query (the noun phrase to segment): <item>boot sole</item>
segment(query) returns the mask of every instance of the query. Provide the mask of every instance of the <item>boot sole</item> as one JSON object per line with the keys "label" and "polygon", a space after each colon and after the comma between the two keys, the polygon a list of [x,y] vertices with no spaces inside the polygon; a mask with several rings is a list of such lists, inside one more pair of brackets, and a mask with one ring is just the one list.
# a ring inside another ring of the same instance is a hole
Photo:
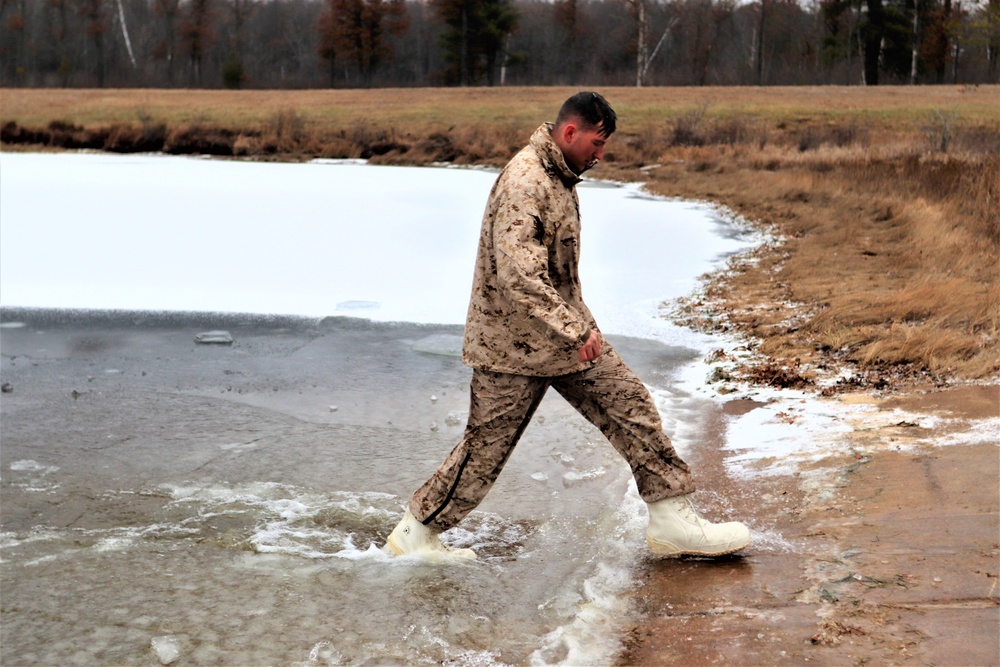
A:
{"label": "boot sole", "polygon": [[[458,555],[451,550],[442,552],[425,552],[422,554],[415,554],[430,558],[446,559],[460,561],[470,561],[477,560],[477,557],[473,551],[471,556],[465,555]],[[387,540],[386,546],[391,553],[395,556],[401,556],[408,555],[402,550],[398,546],[391,534]]]}
{"label": "boot sole", "polygon": [[749,540],[742,544],[720,551],[712,551],[682,550],[668,544],[652,540],[646,537],[647,546],[653,555],[664,558],[674,558],[686,556],[717,557],[732,554],[742,550],[748,546],[750,542]]}
{"label": "boot sole", "polygon": [[396,544],[391,534],[387,541],[387,546],[389,550],[392,554],[396,556],[401,556],[405,554]]}

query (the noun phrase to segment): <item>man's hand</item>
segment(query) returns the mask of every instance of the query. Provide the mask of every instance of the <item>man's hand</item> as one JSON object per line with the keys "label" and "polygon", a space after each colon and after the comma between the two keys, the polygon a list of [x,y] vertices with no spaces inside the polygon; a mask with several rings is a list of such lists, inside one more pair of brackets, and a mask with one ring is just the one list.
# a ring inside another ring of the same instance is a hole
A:
{"label": "man's hand", "polygon": [[599,336],[596,330],[591,330],[590,334],[587,341],[579,350],[579,355],[581,362],[586,361],[592,361],[601,355]]}

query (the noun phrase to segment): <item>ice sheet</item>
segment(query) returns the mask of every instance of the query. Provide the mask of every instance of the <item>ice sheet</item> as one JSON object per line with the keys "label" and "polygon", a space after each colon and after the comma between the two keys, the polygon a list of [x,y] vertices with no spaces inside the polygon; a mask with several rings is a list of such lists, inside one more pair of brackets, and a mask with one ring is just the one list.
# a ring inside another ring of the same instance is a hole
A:
{"label": "ice sheet", "polygon": [[[271,164],[178,157],[87,154],[3,154],[0,164],[0,305],[67,308],[239,312],[313,316],[346,315],[385,321],[461,324],[465,318],[483,206],[496,174],[486,170],[378,167],[354,163]],[[581,265],[588,302],[605,332],[657,337],[682,335],[655,312],[662,301],[687,293],[717,257],[749,246],[749,241],[716,234],[717,216],[708,206],[655,200],[640,193],[639,186],[586,183],[579,188],[585,228]]]}

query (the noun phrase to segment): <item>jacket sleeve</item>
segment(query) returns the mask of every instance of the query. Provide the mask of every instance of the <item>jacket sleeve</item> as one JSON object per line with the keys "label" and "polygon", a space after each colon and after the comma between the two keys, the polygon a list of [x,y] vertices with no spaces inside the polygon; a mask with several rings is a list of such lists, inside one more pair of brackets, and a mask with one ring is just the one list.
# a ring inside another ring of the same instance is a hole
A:
{"label": "jacket sleeve", "polygon": [[548,280],[548,254],[545,225],[536,198],[522,188],[507,188],[497,205],[493,228],[494,244],[498,283],[507,298],[527,315],[528,319],[554,340],[573,350],[579,349],[589,338],[591,327],[580,312],[565,302]]}

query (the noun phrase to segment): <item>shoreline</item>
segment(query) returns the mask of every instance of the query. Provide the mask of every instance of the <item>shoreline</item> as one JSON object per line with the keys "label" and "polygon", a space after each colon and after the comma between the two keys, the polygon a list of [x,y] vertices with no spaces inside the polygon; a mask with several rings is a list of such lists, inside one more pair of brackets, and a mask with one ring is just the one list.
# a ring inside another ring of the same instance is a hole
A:
{"label": "shoreline", "polygon": [[[702,391],[720,404],[722,415],[702,433],[691,465],[714,482],[695,501],[709,520],[749,520],[755,541],[743,554],[723,559],[642,560],[639,571],[643,583],[629,596],[641,619],[627,631],[618,665],[832,665],[915,664],[989,667],[1000,663],[1000,455],[1000,383],[971,381],[943,386],[931,384],[825,395],[818,388],[790,389],[729,378],[728,383],[706,382]],[[710,378],[719,366],[716,354],[696,363],[694,374]],[[722,333],[727,353],[745,346],[731,334]],[[773,449],[757,437],[779,442]]]}

